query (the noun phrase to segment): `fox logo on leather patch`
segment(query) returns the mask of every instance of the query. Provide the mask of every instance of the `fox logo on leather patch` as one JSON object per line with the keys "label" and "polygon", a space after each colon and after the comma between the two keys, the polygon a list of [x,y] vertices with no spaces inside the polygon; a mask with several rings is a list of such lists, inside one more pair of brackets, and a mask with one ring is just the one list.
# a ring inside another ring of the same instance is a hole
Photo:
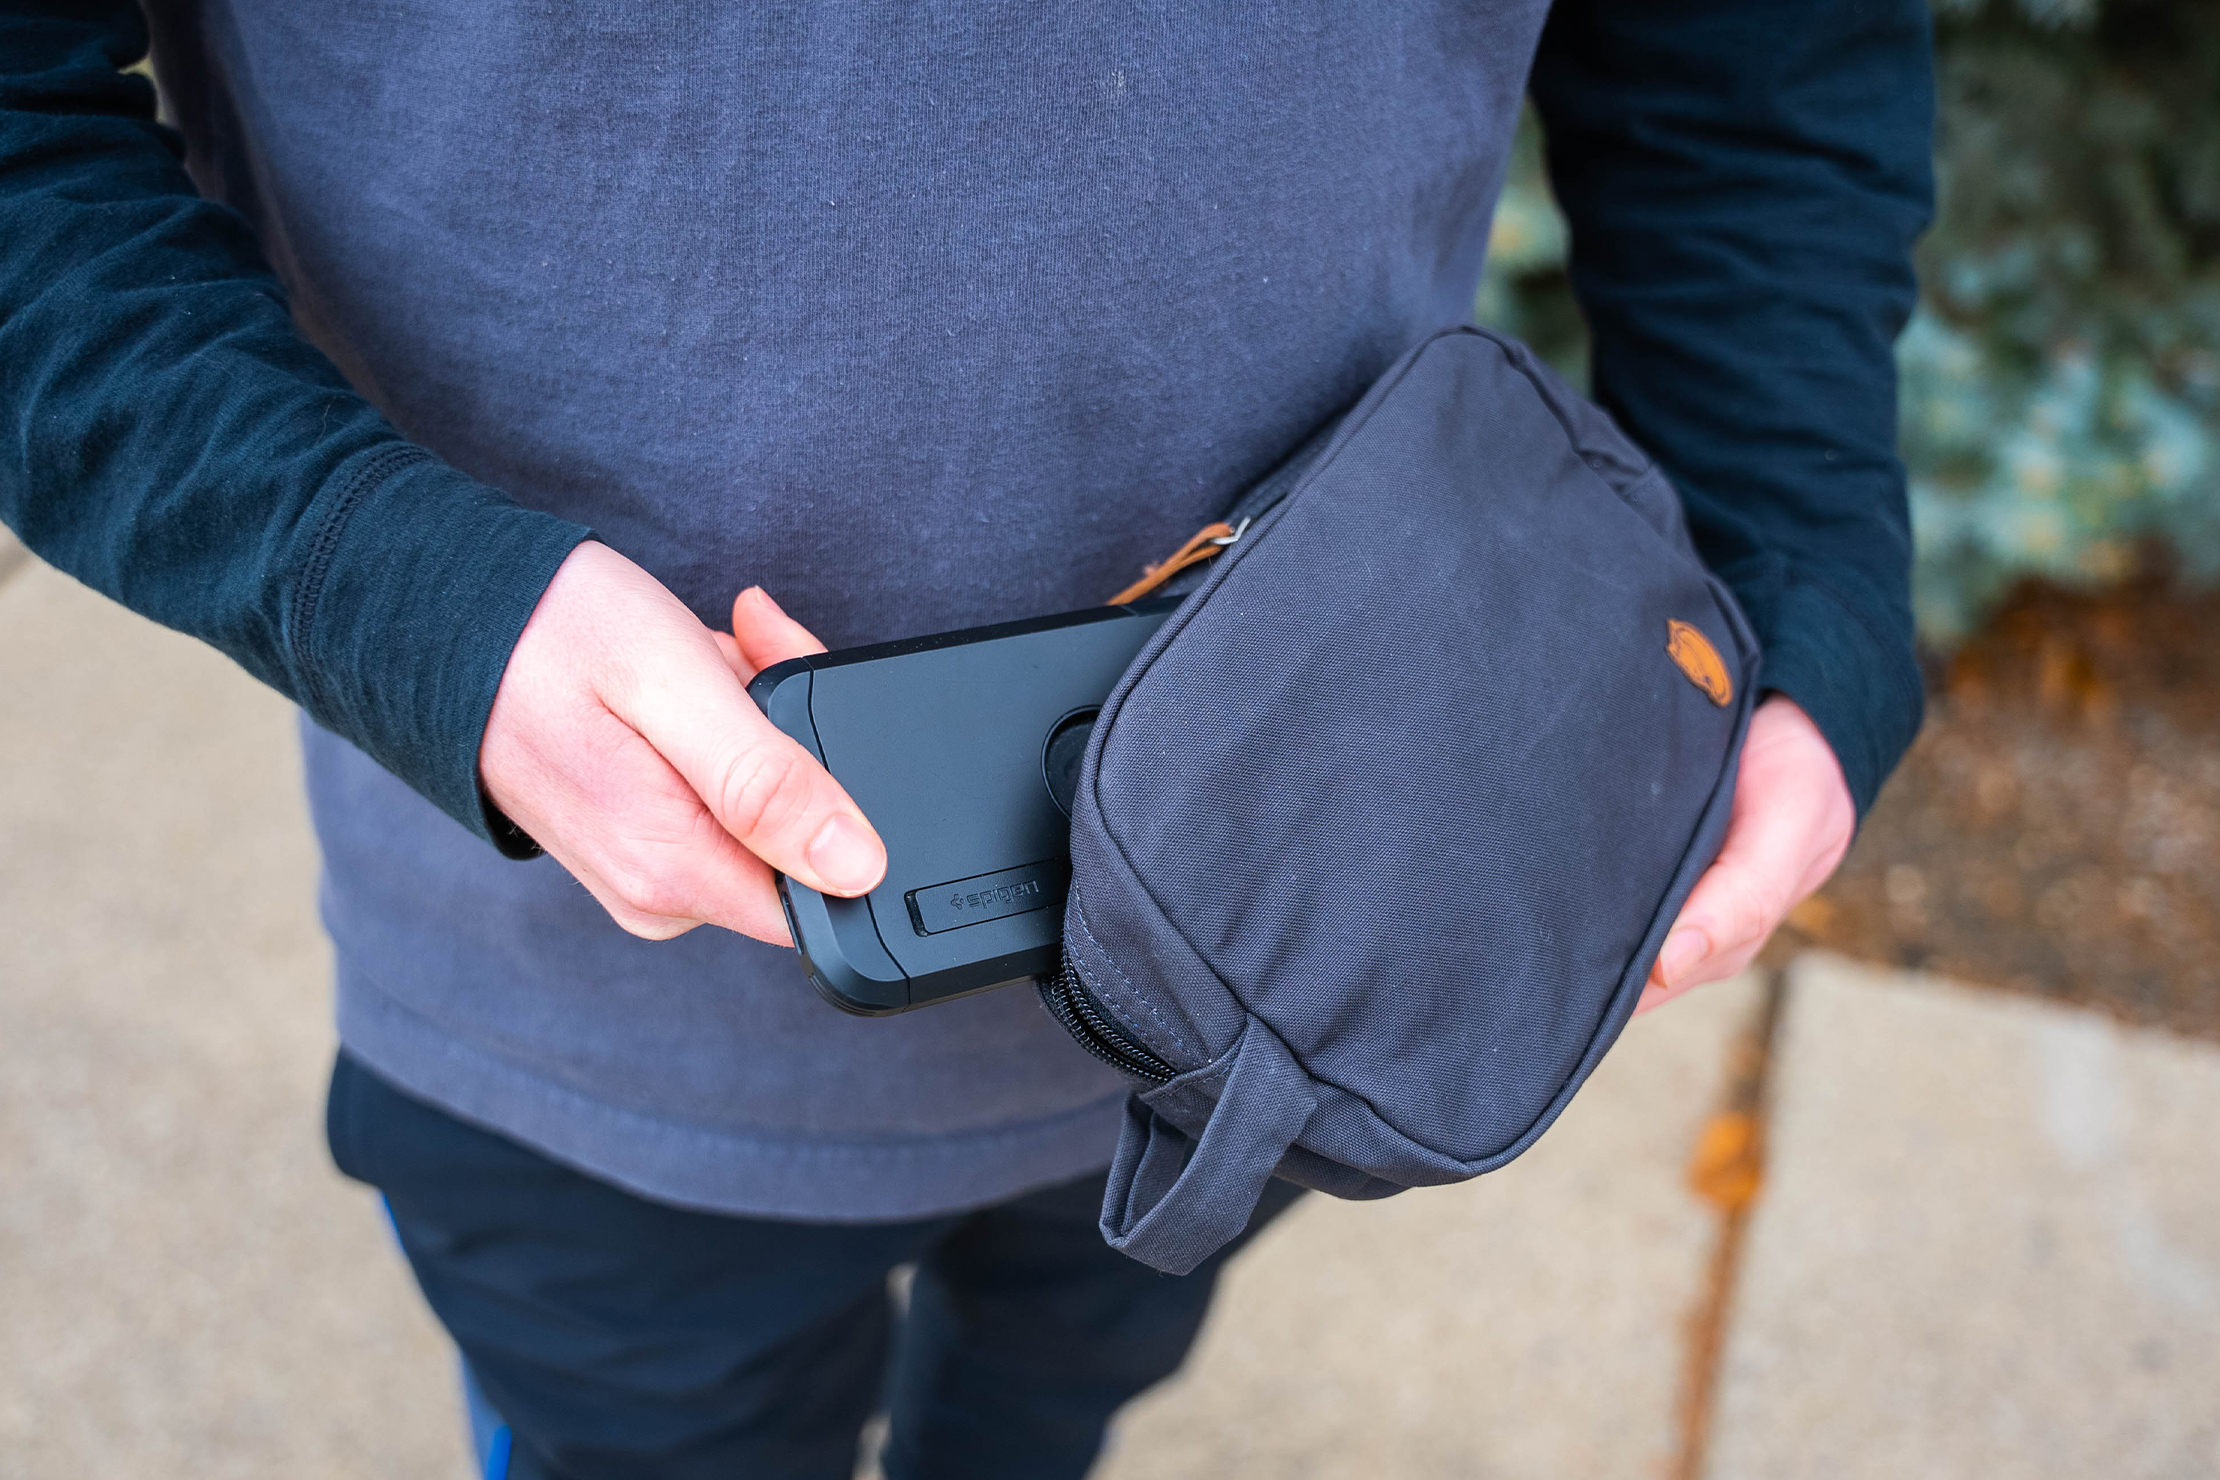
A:
{"label": "fox logo on leather patch", "polygon": [[1723,660],[1711,642],[1693,625],[1677,620],[1668,620],[1667,654],[1684,675],[1718,706],[1725,707],[1732,702],[1734,695],[1733,683]]}

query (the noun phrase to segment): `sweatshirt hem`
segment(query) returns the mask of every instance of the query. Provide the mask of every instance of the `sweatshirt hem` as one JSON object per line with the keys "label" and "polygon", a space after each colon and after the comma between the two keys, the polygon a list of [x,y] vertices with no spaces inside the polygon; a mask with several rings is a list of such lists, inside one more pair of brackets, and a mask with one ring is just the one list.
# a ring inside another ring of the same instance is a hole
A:
{"label": "sweatshirt hem", "polygon": [[601,1180],[657,1202],[711,1213],[824,1222],[898,1221],[957,1213],[996,1204],[1107,1166],[1125,1104],[1124,1092],[1037,1120],[914,1138],[841,1140],[735,1134],[661,1120],[604,1103],[461,1041],[360,980],[342,980],[338,997],[338,1035],[345,1051],[403,1092]]}

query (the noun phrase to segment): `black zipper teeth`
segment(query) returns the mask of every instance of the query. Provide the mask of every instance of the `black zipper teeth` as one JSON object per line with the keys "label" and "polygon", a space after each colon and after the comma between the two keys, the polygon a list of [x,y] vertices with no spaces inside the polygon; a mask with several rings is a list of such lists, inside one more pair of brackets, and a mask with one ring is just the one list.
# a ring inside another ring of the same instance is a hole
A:
{"label": "black zipper teeth", "polygon": [[1176,1069],[1135,1042],[1106,1015],[1067,960],[1058,976],[1044,981],[1039,989],[1044,1003],[1080,1046],[1097,1058],[1128,1075],[1161,1084],[1176,1077]]}

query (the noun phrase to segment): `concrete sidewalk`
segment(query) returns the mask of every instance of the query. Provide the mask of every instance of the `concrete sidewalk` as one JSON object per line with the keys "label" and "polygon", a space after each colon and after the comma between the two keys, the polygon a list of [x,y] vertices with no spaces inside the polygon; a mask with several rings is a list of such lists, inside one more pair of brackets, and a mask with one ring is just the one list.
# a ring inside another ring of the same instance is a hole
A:
{"label": "concrete sidewalk", "polygon": [[[373,1200],[332,1173],[320,1146],[320,1086],[329,1055],[327,956],[313,919],[314,852],[304,829],[288,707],[204,648],[145,624],[37,565],[0,580],[0,1312],[0,1480],[465,1476],[449,1355],[386,1238]],[[1796,968],[1775,1064],[1773,1171],[1739,1273],[1708,1471],[1713,1477],[2220,1477],[2220,1050],[2009,998],[1808,957]],[[1186,1374],[1127,1416],[1101,1473],[1113,1480],[1272,1477],[1656,1477],[1674,1462],[1687,1315],[1703,1291],[1715,1216],[1684,1189],[1684,1164],[1757,993],[1737,982],[1638,1023],[1559,1126],[1527,1158],[1480,1182],[1361,1206],[1311,1199],[1245,1256]]]}
{"label": "concrete sidewalk", "polygon": [[1808,959],[1797,972],[1777,1068],[1772,1184],[1754,1222],[1727,1353],[1712,1476],[1722,1480],[1791,1476],[2220,1477],[2220,1050],[2155,1032],[2125,1031],[2091,1013]]}

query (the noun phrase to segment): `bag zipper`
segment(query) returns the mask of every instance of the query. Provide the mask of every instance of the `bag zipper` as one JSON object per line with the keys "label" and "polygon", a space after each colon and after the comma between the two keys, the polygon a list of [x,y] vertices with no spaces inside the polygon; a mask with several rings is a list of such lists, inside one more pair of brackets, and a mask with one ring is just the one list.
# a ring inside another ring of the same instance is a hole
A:
{"label": "bag zipper", "polygon": [[1122,1030],[1087,988],[1067,955],[1058,976],[1041,981],[1038,992],[1046,1009],[1062,1024],[1080,1046],[1096,1058],[1127,1075],[1158,1084],[1169,1082],[1179,1072]]}
{"label": "bag zipper", "polygon": [[1109,605],[1124,605],[1154,593],[1189,568],[1211,560],[1237,544],[1253,523],[1279,506],[1320,457],[1344,418],[1338,415],[1317,427],[1300,447],[1268,475],[1242,495],[1220,521],[1202,527],[1171,556],[1146,568],[1142,577],[1110,599]]}
{"label": "bag zipper", "polygon": [[1244,517],[1237,525],[1219,522],[1205,526],[1169,557],[1146,568],[1142,577],[1111,598],[1109,605],[1126,605],[1154,593],[1177,575],[1192,566],[1213,558],[1238,541],[1252,521]]}
{"label": "bag zipper", "polygon": [[[1209,561],[1238,544],[1254,522],[1277,507],[1323,454],[1346,415],[1338,414],[1318,427],[1280,466],[1241,497],[1223,519],[1198,531],[1171,557],[1147,568],[1142,578],[1112,599],[1110,605],[1123,605],[1149,595],[1192,566]],[[1180,1072],[1123,1031],[1087,988],[1067,953],[1057,976],[1040,981],[1038,990],[1042,1003],[1087,1053],[1127,1075],[1158,1084],[1169,1082]]]}

